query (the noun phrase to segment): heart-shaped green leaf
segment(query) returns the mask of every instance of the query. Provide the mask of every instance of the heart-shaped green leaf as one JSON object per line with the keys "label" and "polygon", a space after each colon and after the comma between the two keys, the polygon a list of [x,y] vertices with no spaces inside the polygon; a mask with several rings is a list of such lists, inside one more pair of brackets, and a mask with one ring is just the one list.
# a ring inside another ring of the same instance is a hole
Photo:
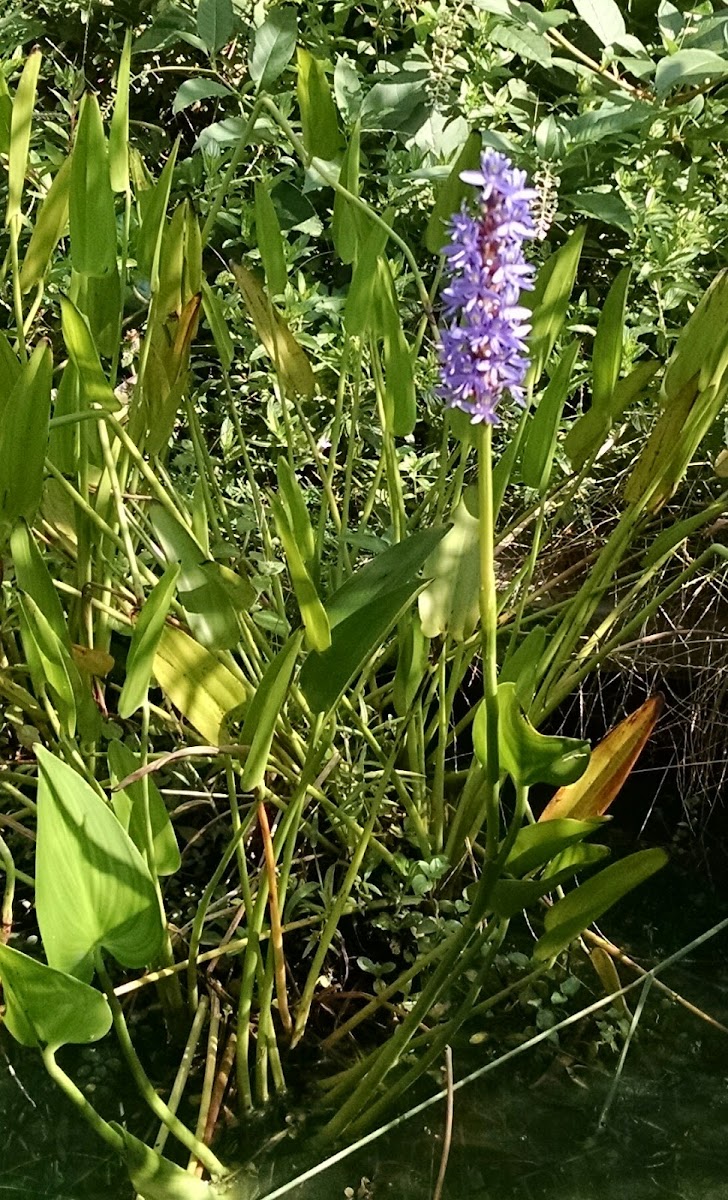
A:
{"label": "heart-shaped green leaf", "polygon": [[23,1045],[30,1047],[48,1046],[55,1049],[66,1044],[87,1044],[101,1039],[111,1027],[112,1015],[105,996],[72,976],[44,964],[0,942],[0,972],[5,998],[4,1024],[15,1039]]}

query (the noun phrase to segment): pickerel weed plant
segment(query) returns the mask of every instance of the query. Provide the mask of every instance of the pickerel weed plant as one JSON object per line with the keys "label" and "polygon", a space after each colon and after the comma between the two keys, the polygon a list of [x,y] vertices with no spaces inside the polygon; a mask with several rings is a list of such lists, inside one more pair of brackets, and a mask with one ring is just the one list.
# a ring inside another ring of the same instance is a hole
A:
{"label": "pickerel weed plant", "polygon": [[[660,701],[650,699],[591,752],[585,742],[538,731],[563,700],[695,574],[723,565],[725,548],[711,545],[679,571],[668,572],[681,547],[728,507],[724,491],[687,522],[656,524],[725,403],[728,386],[728,281],[721,275],[697,307],[666,364],[640,361],[622,375],[626,271],[618,275],[603,305],[590,365],[563,332],[585,233],[581,227],[535,272],[524,249],[534,229],[526,176],[471,134],[436,197],[428,236],[446,245],[431,281],[397,227],[397,212],[374,212],[360,176],[361,126],[341,131],[324,64],[299,47],[290,105],[271,97],[286,86],[296,42],[295,12],[275,7],[253,38],[237,139],[202,215],[177,194],[177,144],[156,178],[129,137],[131,37],[127,35],[108,128],[96,97],[87,91],[74,115],[73,147],[53,173],[32,145],[40,53],[29,56],[13,94],[0,94],[7,121],[6,289],[12,318],[0,336],[0,532],[4,570],[0,680],[6,747],[0,782],[13,828],[36,824],[35,872],[23,872],[0,840],[5,880],[0,964],[8,1032],[41,1053],[48,1072],[126,1165],[145,1199],[255,1193],[254,1181],[231,1174],[210,1147],[223,1097],[215,1080],[233,1081],[246,1146],[251,1113],[287,1089],[303,1039],[324,1049],[320,1141],[352,1140],[371,1128],[441,1056],[467,1021],[527,985],[615,902],[664,864],[664,852],[652,848],[603,868],[606,848],[589,843],[656,722]],[[288,317],[293,300],[278,212],[261,177],[252,197],[263,279],[247,260],[219,270],[204,253],[222,220],[227,190],[273,124],[327,208],[334,251],[351,274],[339,317],[334,385]],[[538,570],[543,553],[628,409],[661,371],[655,419],[624,492],[621,514],[571,590],[552,597]],[[321,1003],[350,916],[416,910],[425,892],[440,914],[430,935],[346,1021],[329,1020]],[[98,1042],[113,1027],[136,1085],[163,1127],[155,1150],[96,1111],[57,1061],[62,1045]],[[149,1080],[130,1035],[123,998],[155,986],[171,1037],[187,1036],[186,1052],[167,1103]],[[180,819],[164,798],[169,783],[227,799],[216,815],[223,842],[207,839],[189,925],[180,916]],[[419,379],[438,359],[446,411],[433,486],[413,497],[404,466],[431,398],[417,392]],[[230,494],[198,401],[212,351],[234,438],[238,492]],[[265,355],[272,406],[280,415],[258,471],[247,409],[237,395]],[[538,932],[530,972],[502,989],[493,967],[513,919],[526,910]],[[15,888],[32,896],[46,961],[12,946]],[[192,1132],[176,1113],[205,1026],[209,1036],[199,1118]],[[563,408],[577,377],[590,383],[591,405],[561,438]],[[194,460],[195,490],[185,495],[175,471],[175,444],[185,436]],[[191,1172],[160,1156],[169,1132],[190,1155]],[[230,289],[238,288],[249,323],[241,330],[224,313]],[[199,34],[214,59],[221,46],[201,0]],[[554,793],[536,821],[530,794],[535,784]],[[513,564],[507,549],[527,530],[529,553]],[[482,696],[472,697],[472,668],[482,671]],[[367,1022],[366,1050],[347,1054]],[[241,360],[244,340],[257,342],[250,362]]]}

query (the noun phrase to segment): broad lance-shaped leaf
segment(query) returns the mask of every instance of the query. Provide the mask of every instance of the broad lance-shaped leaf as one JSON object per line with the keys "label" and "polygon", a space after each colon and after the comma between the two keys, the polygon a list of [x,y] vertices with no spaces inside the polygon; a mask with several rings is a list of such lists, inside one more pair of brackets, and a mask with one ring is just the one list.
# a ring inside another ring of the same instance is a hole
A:
{"label": "broad lance-shaped leaf", "polygon": [[267,668],[248,707],[240,738],[241,743],[250,747],[245,762],[242,778],[242,791],[253,791],[262,785],[278,718],[285,702],[303,637],[303,631],[299,630],[292,635]]}
{"label": "broad lance-shaped leaf", "polygon": [[99,276],[113,270],[116,265],[116,226],[114,196],[111,186],[107,148],[99,104],[95,95],[87,92],[82,99],[76,137],[72,155],[69,206],[71,260],[74,270],[84,275]]}
{"label": "broad lance-shaped leaf", "polygon": [[376,555],[370,561],[360,568],[327,600],[326,609],[332,629],[360,609],[415,579],[447,531],[446,527],[433,527],[413,534]]}
{"label": "broad lance-shaped leaf", "polygon": [[61,297],[61,310],[63,338],[70,357],[77,371],[80,385],[81,398],[84,409],[96,405],[110,411],[118,410],[119,402],[102,368],[98,351],[86,320],[73,303],[65,297]]}
{"label": "broad lance-shaped leaf", "polygon": [[626,266],[619,273],[611,286],[603,306],[598,323],[594,344],[592,362],[592,406],[599,411],[608,405],[618,379],[622,361],[627,290],[629,283],[631,268]]}
{"label": "broad lance-shaped leaf", "polygon": [[537,961],[546,961],[554,957],[564,949],[590,925],[597,920],[621,898],[664,866],[669,858],[664,850],[657,848],[638,852],[606,868],[561,899],[548,909],[544,918],[545,932],[536,944],[534,955]]}
{"label": "broad lance-shaped leaf", "polygon": [[294,472],[285,458],[280,456],[277,465],[278,496],[284,504],[289,525],[305,567],[313,579],[317,582],[319,573],[316,551],[316,541],[304,496]]}
{"label": "broad lance-shaped leaf", "polygon": [[38,606],[56,635],[71,652],[71,642],[65,618],[58,594],[46,564],[46,560],[39,549],[34,536],[26,522],[20,520],[11,534],[10,548],[18,588],[29,595]]}
{"label": "broad lance-shaped leaf", "polygon": [[[542,783],[557,785],[572,783],[583,775],[589,761],[589,743],[582,740],[541,734],[530,724],[519,702],[515,683],[507,682],[498,686],[498,729],[500,765],[518,785],[527,786]],[[473,723],[473,745],[481,764],[485,766],[486,752],[486,707],[481,703]]]}
{"label": "broad lance-shaped leaf", "polygon": [[564,351],[534,414],[529,420],[521,463],[521,473],[524,484],[542,493],[548,488],[563,409],[570,389],[573,370],[580,344],[575,340]]}
{"label": "broad lance-shaped leaf", "polygon": [[324,69],[323,63],[313,57],[306,49],[299,47],[297,51],[298,74],[297,91],[302,124],[304,145],[308,155],[326,161],[333,161],[343,148],[343,141],[338,125],[336,109]]}
{"label": "broad lance-shaped leaf", "polygon": [[226,718],[234,711],[243,707],[249,698],[249,692],[236,675],[211,653],[182,630],[166,625],[162,632],[154,662],[154,675],[166,697],[201,735],[207,743],[218,745],[227,739]]}
{"label": "broad lance-shaped leaf", "polygon": [[422,585],[415,581],[379,597],[373,602],[358,609],[332,629],[330,647],[323,654],[311,652],[303,663],[299,678],[299,684],[313,712],[328,712],[334,707],[347,687],[365,668],[370,659],[382,645],[397,622],[407,612]]}
{"label": "broad lance-shaped leaf", "polygon": [[154,503],[149,508],[150,520],[167,562],[171,565],[177,563],[180,568],[177,584],[179,600],[185,608],[191,630],[196,640],[209,649],[230,649],[240,641],[240,627],[238,613],[255,598],[251,584],[234,572],[207,558],[203,549],[185,526],[181,518],[177,520],[162,504]]}
{"label": "broad lance-shaped leaf", "polygon": [[322,654],[331,646],[331,636],[329,622],[326,611],[321,601],[315,584],[304,562],[294,531],[289,524],[286,512],[279,498],[271,493],[269,498],[277,533],[284,551],[290,578],[306,633],[308,647]]}
{"label": "broad lance-shaped leaf", "polygon": [[593,749],[588,767],[579,780],[558,790],[540,816],[539,822],[547,822],[566,817],[584,820],[599,816],[605,813],[619,792],[651,734],[662,710],[664,700],[658,695],[651,698],[621,722]]}
{"label": "broad lance-shaped leaf", "polygon": [[0,427],[0,534],[4,524],[11,528],[20,517],[32,524],[39,507],[43,488],[44,465],[48,447],[52,374],[52,358],[49,345],[44,341],[37,346],[27,363],[23,365],[14,387],[5,404]]}
{"label": "broad lance-shaped leaf", "polygon": [[128,192],[130,186],[129,165],[129,102],[132,37],[132,29],[127,27],[117,77],[114,107],[109,130],[109,158],[110,180],[113,191],[123,193]]}
{"label": "broad lance-shaped leaf", "polygon": [[28,166],[28,159],[37,83],[42,56],[40,50],[36,49],[31,53],[26,61],[12,104],[10,131],[10,140],[8,150],[8,195],[6,215],[6,224],[20,217],[21,213],[23,187]]}
{"label": "broad lance-shaped leaf", "polygon": [[[361,213],[348,197],[337,191],[334,198],[331,230],[335,248],[342,262],[349,264],[356,260],[360,237]],[[353,196],[359,196],[360,154],[360,124],[357,120],[352,130],[342,164],[340,178],[341,185]]]}
{"label": "broad lance-shaped leaf", "polygon": [[63,162],[56,174],[36,216],[32,234],[24,256],[20,277],[21,290],[25,293],[38,284],[45,274],[56,246],[63,235],[68,224],[71,166],[72,159],[69,155]]}
{"label": "broad lance-shaped leaf", "polygon": [[129,719],[146,700],[153,672],[155,656],[181,569],[179,564],[175,563],[167,569],[148,597],[136,621],[126,662],[126,676],[118,704],[118,714],[123,719]]}
{"label": "broad lance-shaped leaf", "polygon": [[533,310],[532,330],[528,340],[531,365],[527,378],[529,384],[535,385],[539,379],[564,322],[569,300],[574,283],[584,241],[586,226],[581,226],[572,233],[562,247],[549,258],[539,272],[534,291],[523,296],[523,303]]}
{"label": "broad lance-shaped leaf", "polygon": [[255,31],[249,65],[250,78],[256,85],[256,90],[266,90],[279,77],[290,61],[294,53],[297,39],[297,24],[296,11],[293,6],[284,4],[271,10],[263,23]]}
{"label": "broad lance-shaped leaf", "polygon": [[81,695],[82,685],[70,651],[57,635],[40,608],[29,595],[18,597],[21,619],[21,636],[35,686],[37,691],[49,690],[56,704],[58,717],[63,731],[67,737],[73,737],[76,731],[77,710],[76,697]]}
{"label": "broad lance-shaped leaf", "polygon": [[505,865],[506,872],[517,877],[522,877],[542,867],[568,847],[581,841],[589,836],[605,823],[600,819],[580,820],[564,818],[552,820],[543,824],[537,823],[524,826],[518,833]]}
{"label": "broad lance-shaped leaf", "polygon": [[518,912],[533,906],[542,897],[555,891],[557,887],[570,880],[578,873],[604,859],[610,853],[606,846],[586,846],[578,845],[571,848],[569,859],[564,853],[562,865],[537,879],[499,879],[495,885],[491,899],[491,906],[496,915],[509,919]]}
{"label": "broad lance-shaped leaf", "polygon": [[[115,790],[112,795],[112,806],[121,825],[129,834],[140,853],[147,859],[147,840],[144,796],[146,787],[148,793],[149,813],[154,851],[154,867],[157,875],[166,876],[173,874],[179,869],[181,858],[174,830],[163,798],[151,776],[146,779],[127,785],[124,790]],[[126,745],[115,739],[109,743],[107,754],[111,781],[114,787],[140,767],[140,760]]]}
{"label": "broad lance-shaped leaf", "polygon": [[36,869],[36,910],[48,964],[89,983],[94,974],[94,955],[103,948],[125,966],[141,968],[156,960],[164,935],[157,893],[146,863],[108,805],[74,769],[38,744],[35,749],[39,767]]}
{"label": "broad lance-shaped leaf", "polygon": [[308,356],[292,334],[288,326],[269,301],[264,290],[253,275],[244,267],[231,262],[230,267],[240,288],[247,309],[260,340],[281,376],[284,387],[308,398],[314,394],[315,380]]}
{"label": "broad lance-shaped leaf", "polygon": [[255,184],[254,197],[255,225],[257,243],[264,269],[268,293],[272,296],[280,295],[285,291],[287,276],[283,239],[275,207],[271,198],[268,183],[259,182]]}
{"label": "broad lance-shaped leaf", "polygon": [[12,1036],[22,1045],[35,1048],[49,1047],[55,1050],[66,1044],[86,1044],[94,1042],[105,1036],[112,1024],[112,1014],[105,995],[68,974],[53,968],[0,942],[0,971],[5,1003],[4,1025]]}

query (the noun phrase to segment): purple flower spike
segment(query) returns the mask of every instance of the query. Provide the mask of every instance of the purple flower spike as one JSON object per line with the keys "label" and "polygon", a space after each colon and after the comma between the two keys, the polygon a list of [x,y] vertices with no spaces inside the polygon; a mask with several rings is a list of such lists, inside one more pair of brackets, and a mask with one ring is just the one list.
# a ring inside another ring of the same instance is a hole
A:
{"label": "purple flower spike", "polygon": [[529,203],[538,193],[526,187],[526,172],[514,168],[507,157],[487,147],[482,154],[480,171],[463,171],[461,180],[480,188],[479,211],[473,216],[464,202],[461,211],[453,217],[450,226],[451,243],[444,248],[449,282],[442,294],[443,312],[449,323],[441,334],[441,395],[449,405],[468,411],[473,423],[498,423],[496,408],[505,390],[517,403],[524,403],[523,385],[529,365],[524,340],[530,331],[529,311],[519,305],[520,291],[533,286],[533,268],[523,257],[523,242],[536,234]]}

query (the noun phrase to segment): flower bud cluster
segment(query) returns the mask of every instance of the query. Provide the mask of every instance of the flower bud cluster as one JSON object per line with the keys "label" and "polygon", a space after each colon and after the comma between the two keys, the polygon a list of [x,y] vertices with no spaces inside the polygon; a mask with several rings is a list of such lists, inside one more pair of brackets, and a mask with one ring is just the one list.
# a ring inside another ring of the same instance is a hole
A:
{"label": "flower bud cluster", "polygon": [[441,395],[450,406],[459,407],[471,415],[472,422],[498,423],[496,409],[505,391],[519,404],[524,400],[523,384],[529,364],[525,339],[530,331],[530,312],[519,304],[521,290],[533,287],[533,267],[524,259],[523,242],[537,236],[530,206],[537,193],[526,186],[526,173],[513,167],[507,157],[487,147],[481,157],[480,171],[463,171],[460,179],[480,188],[478,211],[472,214],[466,203],[450,224],[451,242],[444,248],[449,282],[442,294],[443,310],[448,323],[441,336]]}

